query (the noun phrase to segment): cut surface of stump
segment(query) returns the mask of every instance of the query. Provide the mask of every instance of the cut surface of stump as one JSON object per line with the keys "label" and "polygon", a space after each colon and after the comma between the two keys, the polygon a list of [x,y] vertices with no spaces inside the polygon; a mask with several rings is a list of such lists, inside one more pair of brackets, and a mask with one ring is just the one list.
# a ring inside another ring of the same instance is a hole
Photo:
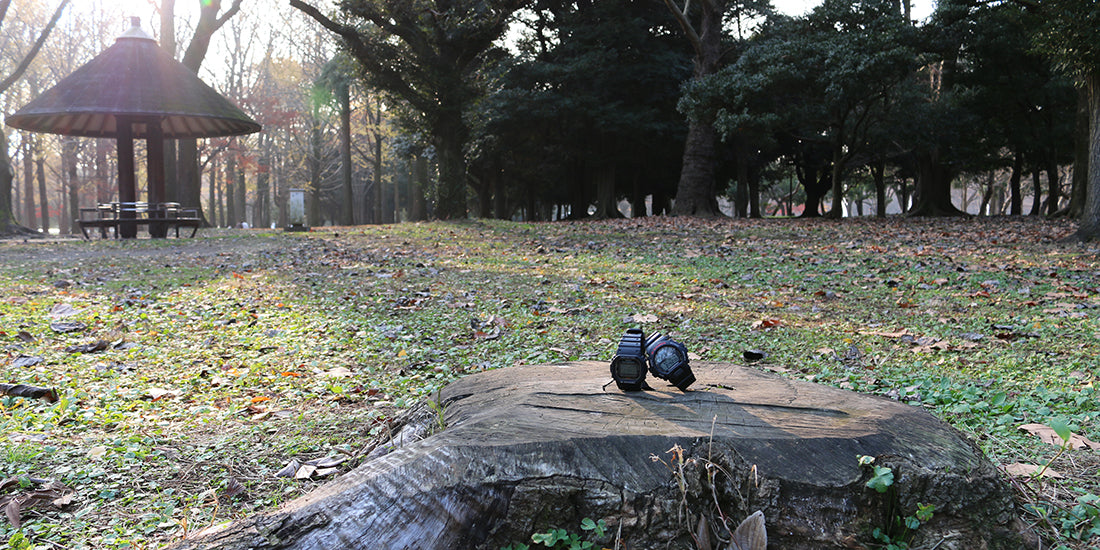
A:
{"label": "cut surface of stump", "polygon": [[[389,452],[274,512],[245,520],[181,543],[180,548],[295,548],[498,549],[554,527],[578,533],[583,518],[606,521],[609,533],[601,543],[610,548],[616,539],[631,549],[697,548],[691,537],[701,523],[715,549],[725,549],[731,529],[757,509],[764,512],[769,548],[796,549],[859,548],[875,546],[871,533],[877,528],[917,548],[964,549],[1024,547],[1010,490],[978,448],[957,431],[918,407],[728,364],[700,362],[692,365],[698,380],[686,393],[652,379],[653,391],[623,393],[613,385],[606,362],[577,362],[559,365],[512,367],[468,376],[449,385],[438,396],[442,415],[427,406],[404,428]],[[871,468],[859,465],[859,456],[875,457],[874,465],[892,468],[893,482],[882,494],[866,487]],[[932,519],[911,532],[902,529],[902,519],[915,513],[918,504],[935,506]]]}

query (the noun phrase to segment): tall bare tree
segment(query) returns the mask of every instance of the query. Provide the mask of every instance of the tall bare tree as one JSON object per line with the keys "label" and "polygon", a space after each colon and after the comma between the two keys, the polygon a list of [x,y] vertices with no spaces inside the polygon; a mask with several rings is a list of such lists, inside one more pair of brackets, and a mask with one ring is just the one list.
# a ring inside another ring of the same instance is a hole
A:
{"label": "tall bare tree", "polygon": [[[192,37],[182,59],[182,64],[197,74],[208,52],[212,36],[240,10],[242,0],[234,0],[228,9],[222,12],[222,0],[198,0],[200,7],[199,18]],[[201,208],[201,182],[198,167],[198,148],[196,139],[185,139],[177,141],[178,151],[175,175],[176,179],[176,191],[174,196],[180,203]],[[166,0],[162,5],[162,47],[166,45],[166,35],[174,37],[174,0]],[[170,38],[170,45],[175,51],[174,38]],[[171,20],[166,23],[165,18]]]}
{"label": "tall bare tree", "polygon": [[[12,185],[14,178],[9,155],[6,131],[0,130],[0,234],[29,233],[27,229],[16,223],[12,206]],[[43,28],[38,37],[22,57],[19,63],[12,69],[10,73],[0,79],[0,94],[5,94],[23,75],[45,43],[70,0],[61,0],[49,22]],[[12,0],[0,0],[0,29],[3,29],[3,24]]]}

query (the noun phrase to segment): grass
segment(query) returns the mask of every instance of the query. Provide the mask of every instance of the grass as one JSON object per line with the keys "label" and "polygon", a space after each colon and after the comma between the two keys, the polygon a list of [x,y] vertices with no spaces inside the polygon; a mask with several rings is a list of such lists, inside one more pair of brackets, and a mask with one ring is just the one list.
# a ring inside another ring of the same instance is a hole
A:
{"label": "grass", "polygon": [[[343,456],[342,472],[354,467],[399,413],[463,374],[524,364],[609,359],[621,330],[636,325],[669,333],[702,359],[743,363],[743,350],[761,350],[768,355],[757,367],[925,407],[972,437],[996,464],[1050,464],[1064,479],[1013,477],[1025,515],[1050,547],[1085,548],[1100,544],[1096,451],[1059,449],[1017,429],[1020,424],[1062,421],[1082,436],[1100,441],[1096,397],[1100,264],[1096,248],[1056,244],[1072,228],[1061,222],[1015,219],[952,221],[704,221],[659,219],[542,225],[488,221],[345,228],[301,234],[203,231],[197,240],[0,243],[0,339],[7,353],[3,382],[55,388],[59,401],[0,397],[0,424],[5,434],[1,477],[58,480],[74,491],[71,506],[24,509],[22,529],[0,523],[0,540],[26,540],[38,548],[157,548],[210,525],[266,511],[309,491],[325,479],[295,480],[274,475],[291,461]],[[56,321],[79,321],[86,329],[67,334],[49,328]],[[102,340],[108,348],[86,354],[65,349]],[[58,303],[73,306],[72,315],[50,318]],[[19,357],[39,358],[31,366],[13,366]]]}

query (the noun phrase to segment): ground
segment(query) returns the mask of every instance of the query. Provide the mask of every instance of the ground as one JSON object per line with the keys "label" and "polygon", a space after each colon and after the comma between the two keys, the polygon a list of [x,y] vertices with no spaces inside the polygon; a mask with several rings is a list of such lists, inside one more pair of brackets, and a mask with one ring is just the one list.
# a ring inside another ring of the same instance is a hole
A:
{"label": "ground", "polygon": [[[745,350],[764,353],[752,366],[861,392],[885,395],[932,411],[973,438],[1002,467],[1043,469],[1043,477],[1014,474],[1019,502],[1048,547],[1087,548],[1100,542],[1096,450],[1059,448],[1018,428],[1030,423],[1070,430],[1088,441],[1100,440],[1095,390],[1100,276],[1097,246],[1059,244],[1076,227],[1066,222],[1016,218],[953,220],[698,220],[654,219],[536,224],[479,221],[328,229],[302,234],[262,231],[201,231],[198,239],[118,241],[0,241],[0,338],[5,350],[3,382],[55,389],[60,400],[0,397],[6,498],[18,500],[22,530],[0,525],[0,537],[37,546],[87,548],[158,547],[210,525],[268,510],[353,467],[383,438],[401,412],[464,373],[522,364],[609,359],[619,334],[630,325],[669,332],[701,359],[749,364]],[[293,477],[277,477],[290,464],[325,458],[338,465],[333,472],[289,468]]]}

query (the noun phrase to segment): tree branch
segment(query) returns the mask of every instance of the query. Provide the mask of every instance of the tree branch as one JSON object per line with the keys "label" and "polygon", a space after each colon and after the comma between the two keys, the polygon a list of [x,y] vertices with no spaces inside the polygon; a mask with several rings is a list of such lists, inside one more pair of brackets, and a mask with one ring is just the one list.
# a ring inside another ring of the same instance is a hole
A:
{"label": "tree branch", "polygon": [[232,6],[220,17],[216,16],[220,8],[220,2],[203,2],[200,12],[200,17],[192,39],[183,57],[182,63],[197,74],[207,53],[212,35],[219,29],[234,15],[239,11],[242,0],[234,0]]}
{"label": "tree branch", "polygon": [[[68,4],[70,0],[63,0],[57,8],[52,18],[44,28],[38,39],[30,51],[26,54],[21,62],[11,74],[0,83],[0,93],[4,92],[20,78],[27,69],[42,47],[61,16],[64,9]],[[5,4],[2,6],[5,11],[7,8],[7,0],[5,0]]]}
{"label": "tree branch", "polygon": [[233,5],[223,14],[224,15],[216,20],[215,30],[219,29],[222,26],[234,15],[239,11],[241,6],[242,0],[234,0]]}
{"label": "tree branch", "polygon": [[338,23],[330,19],[313,6],[301,0],[290,0],[290,5],[304,13],[341,38],[350,54],[358,61],[360,65],[374,76],[384,82],[386,87],[424,113],[432,112],[433,106],[430,100],[424,98],[402,78],[398,72],[378,61],[372,53],[370,48],[361,38],[356,28]]}
{"label": "tree branch", "polygon": [[11,0],[0,0],[0,23],[2,23],[4,19],[11,2]]}
{"label": "tree branch", "polygon": [[692,26],[686,14],[687,9],[690,5],[690,0],[686,0],[684,10],[680,9],[673,0],[664,0],[664,1],[685,32],[695,52],[702,52],[702,44],[701,39],[697,32]]}

